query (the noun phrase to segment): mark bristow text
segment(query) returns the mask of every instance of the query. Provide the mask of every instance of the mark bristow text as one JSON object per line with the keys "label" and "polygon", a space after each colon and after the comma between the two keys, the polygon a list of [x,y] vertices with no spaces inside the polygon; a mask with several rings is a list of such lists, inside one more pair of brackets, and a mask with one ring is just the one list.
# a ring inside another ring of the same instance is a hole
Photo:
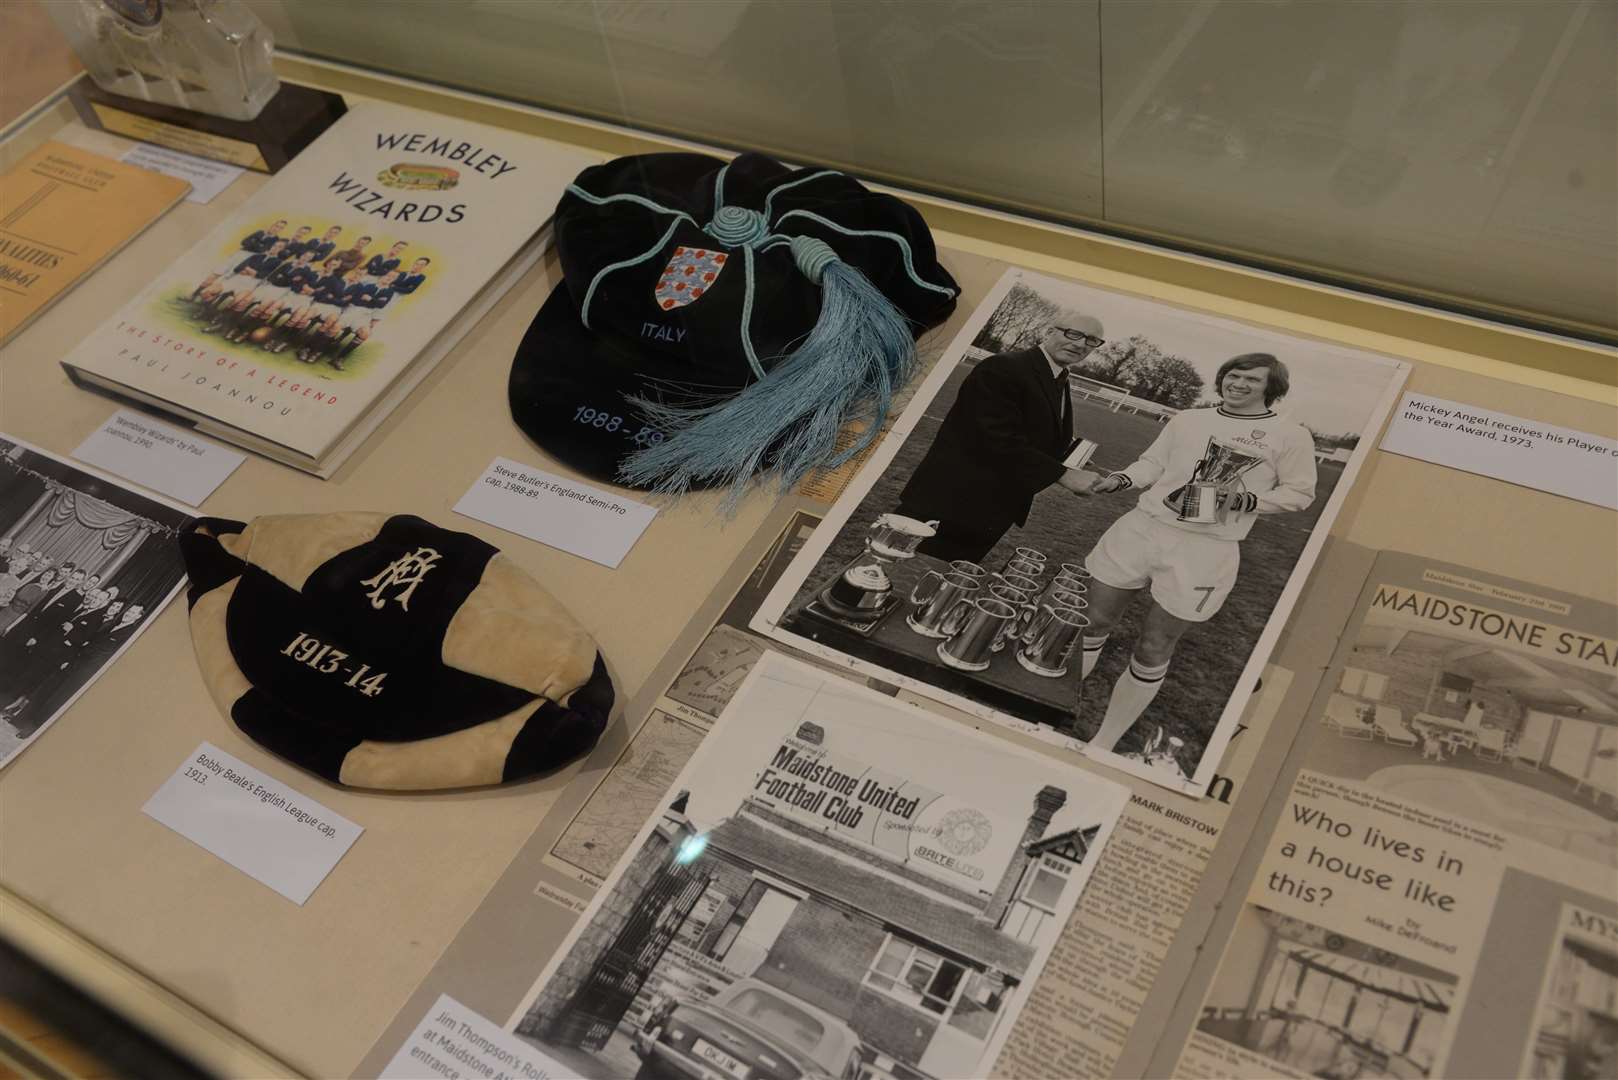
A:
{"label": "mark bristow text", "polygon": [[[115,329],[143,344],[119,348],[118,358],[160,373],[166,373],[188,384],[209,389],[223,396],[268,412],[279,408],[279,415],[289,415],[294,411],[289,399],[301,399],[328,406],[337,404],[338,395],[311,382],[289,378],[276,371],[214,352],[181,339],[154,332],[121,320]],[[234,383],[246,382],[248,387],[226,385],[227,381]],[[276,391],[272,397],[266,391]]]}

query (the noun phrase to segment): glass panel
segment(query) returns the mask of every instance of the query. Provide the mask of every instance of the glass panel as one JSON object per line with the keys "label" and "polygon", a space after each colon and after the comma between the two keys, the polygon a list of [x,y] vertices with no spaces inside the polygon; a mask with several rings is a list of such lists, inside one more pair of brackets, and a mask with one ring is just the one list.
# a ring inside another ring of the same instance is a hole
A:
{"label": "glass panel", "polygon": [[1325,1007],[1325,999],[1333,980],[1316,969],[1306,969],[1296,995],[1296,1003],[1292,1010],[1309,1017],[1320,1018]]}
{"label": "glass panel", "polygon": [[1233,4],[1207,0],[1094,0],[942,4],[929,0],[695,3],[588,0],[331,3],[327,0],[249,0],[283,48],[714,144],[840,167],[918,189],[1352,280],[1579,325],[1585,333],[1618,334],[1618,49],[1618,4],[1581,0],[1551,5],[1525,0],[1470,4],[1368,0]]}
{"label": "glass panel", "polygon": [[1003,990],[980,972],[972,972],[947,1024],[981,1040],[987,1040],[992,1031],[1003,1000]]}
{"label": "glass panel", "polygon": [[1054,911],[1060,899],[1066,880],[1056,873],[1041,866],[1035,866],[1030,876],[1024,894],[1024,898],[1048,911]]}
{"label": "glass panel", "polygon": [[1592,722],[1572,717],[1564,717],[1560,720],[1547,764],[1552,768],[1576,779],[1584,776],[1598,737],[1598,726]]}
{"label": "glass panel", "polygon": [[904,980],[909,987],[918,994],[924,993],[937,969],[936,958],[918,956],[905,973]]}
{"label": "glass panel", "polygon": [[1348,1030],[1355,1038],[1368,1043],[1372,1041],[1381,1021],[1383,1015],[1389,1004],[1389,1000],[1386,996],[1367,989],[1361,989],[1358,993],[1358,998]]}
{"label": "glass panel", "polygon": [[1548,6],[1529,0],[1479,4],[1353,0],[1300,4],[1110,0],[1102,5],[1106,217],[1113,224],[1151,229],[1228,248],[1332,267],[1398,287],[1435,288],[1510,307],[1549,312],[1614,329],[1618,288],[1618,102],[1611,90],[1618,78],[1618,5],[1588,1]]}
{"label": "glass panel", "polygon": [[1349,1006],[1355,996],[1355,989],[1352,983],[1339,980],[1332,983],[1327,993],[1322,1010],[1317,1018],[1323,1023],[1334,1027],[1341,1026],[1347,1016]]}
{"label": "glass panel", "polygon": [[949,961],[943,961],[927,990],[927,1001],[923,1003],[936,1011],[943,1012],[953,998],[966,972],[964,967]]}
{"label": "glass panel", "polygon": [[896,977],[902,968],[904,962],[910,951],[909,947],[899,941],[890,939],[874,965],[875,971],[891,976]]}

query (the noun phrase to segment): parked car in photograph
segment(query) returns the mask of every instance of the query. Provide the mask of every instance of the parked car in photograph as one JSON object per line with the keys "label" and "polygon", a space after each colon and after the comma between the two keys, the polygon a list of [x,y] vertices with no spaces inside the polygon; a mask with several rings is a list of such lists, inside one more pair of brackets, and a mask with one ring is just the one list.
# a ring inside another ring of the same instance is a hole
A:
{"label": "parked car in photograph", "polygon": [[780,989],[752,978],[734,982],[709,1001],[672,1000],[654,1011],[633,1042],[643,1062],[635,1080],[858,1080],[866,1049],[848,1024]]}

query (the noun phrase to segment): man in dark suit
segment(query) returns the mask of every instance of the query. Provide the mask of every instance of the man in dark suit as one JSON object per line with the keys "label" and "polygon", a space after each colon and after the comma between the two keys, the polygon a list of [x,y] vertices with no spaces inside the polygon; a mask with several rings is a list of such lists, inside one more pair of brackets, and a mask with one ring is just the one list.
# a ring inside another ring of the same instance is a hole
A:
{"label": "man in dark suit", "polygon": [[50,595],[32,609],[27,617],[17,628],[22,637],[34,636],[36,626],[51,625],[52,621],[59,623],[80,609],[86,598],[85,585],[87,574],[69,562],[63,564],[58,573],[56,586]]}
{"label": "man in dark suit", "polygon": [[43,723],[58,711],[65,700],[98,671],[133,635],[144,614],[143,605],[113,601],[101,609],[89,612],[62,625],[59,634],[51,634],[41,645],[44,651],[37,661],[37,677],[21,699],[11,704],[0,716],[13,727],[18,737],[30,738]]}
{"label": "man in dark suit", "polygon": [[1035,494],[1056,483],[1079,495],[1087,494],[1095,475],[1063,465],[1075,439],[1067,374],[1104,342],[1102,323],[1091,317],[1075,315],[1048,329],[1037,346],[986,357],[967,375],[928,452],[901,492],[897,514],[939,523],[937,535],[922,542],[917,550],[941,559],[980,562],[1012,525],[1024,525]]}

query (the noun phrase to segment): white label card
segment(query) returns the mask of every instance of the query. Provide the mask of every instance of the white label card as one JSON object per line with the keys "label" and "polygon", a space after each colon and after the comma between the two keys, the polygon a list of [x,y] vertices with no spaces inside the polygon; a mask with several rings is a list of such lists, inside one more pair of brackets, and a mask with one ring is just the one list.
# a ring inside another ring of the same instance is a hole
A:
{"label": "white label card", "polygon": [[190,432],[152,419],[134,411],[120,409],[73,451],[73,457],[197,508],[245,459],[244,455],[204,439]]}
{"label": "white label card", "polygon": [[416,1080],[430,1078],[478,1076],[508,1080],[560,1080],[577,1075],[542,1052],[446,995],[441,995],[378,1076],[378,1080]]}
{"label": "white label card", "polygon": [[244,168],[203,158],[147,143],[138,143],[120,158],[124,162],[189,182],[193,186],[185,201],[200,204],[208,203],[242,174]]}
{"label": "white label card", "polygon": [[301,906],[364,830],[359,826],[205,741],[144,805],[143,812]]}
{"label": "white label card", "polygon": [[1618,440],[1434,397],[1405,393],[1379,448],[1397,454],[1618,510]]}
{"label": "white label card", "polygon": [[656,508],[623,496],[501,457],[496,459],[453,508],[455,512],[538,541],[615,569],[658,513]]}

